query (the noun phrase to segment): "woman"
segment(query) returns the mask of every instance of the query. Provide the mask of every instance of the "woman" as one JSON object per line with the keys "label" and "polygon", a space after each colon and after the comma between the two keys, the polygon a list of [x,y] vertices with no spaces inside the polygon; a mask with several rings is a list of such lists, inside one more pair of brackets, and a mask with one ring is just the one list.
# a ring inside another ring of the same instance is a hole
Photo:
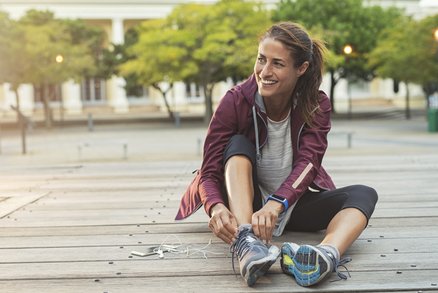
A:
{"label": "woman", "polygon": [[[342,278],[347,277],[336,270],[343,263],[340,258],[366,226],[377,201],[377,193],[371,188],[361,185],[357,185],[336,189],[330,177],[321,165],[327,146],[327,135],[330,129],[330,102],[325,93],[319,90],[322,79],[323,53],[325,49],[321,42],[311,39],[300,25],[288,22],[272,25],[261,38],[253,75],[227,92],[220,102],[211,121],[205,141],[202,167],[182,198],[177,220],[188,217],[203,205],[210,218],[209,227],[215,235],[231,246],[233,252],[237,253],[241,274],[249,286],[253,285],[259,277],[265,274],[281,253],[281,266],[284,272],[294,277],[300,286],[310,286],[318,283],[334,271]],[[294,231],[316,231],[326,229],[326,235],[318,246],[284,243],[280,249],[270,244],[272,237],[281,235],[284,229]]]}

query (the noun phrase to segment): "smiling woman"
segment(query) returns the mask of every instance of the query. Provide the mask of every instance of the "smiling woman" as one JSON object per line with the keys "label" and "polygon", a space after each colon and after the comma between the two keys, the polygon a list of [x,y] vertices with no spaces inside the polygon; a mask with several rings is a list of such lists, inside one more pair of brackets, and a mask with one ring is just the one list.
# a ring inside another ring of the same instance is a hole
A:
{"label": "smiling woman", "polygon": [[[203,205],[210,218],[209,227],[215,235],[230,245],[239,260],[241,274],[248,286],[254,285],[258,278],[264,275],[281,254],[281,265],[284,272],[293,276],[300,286],[310,286],[320,282],[346,262],[340,257],[364,229],[373,212],[377,199],[377,194],[374,189],[361,185],[349,186],[337,189],[321,164],[327,147],[327,135],[330,130],[330,101],[326,94],[318,89],[322,80],[323,44],[311,38],[302,27],[294,23],[284,22],[271,26],[260,40],[253,73],[247,80],[231,89],[222,99],[211,121],[205,141],[202,167],[183,196],[176,220],[184,219],[192,214]],[[326,235],[318,247],[285,242],[281,249],[271,244],[272,236],[281,236],[284,230],[303,231],[316,231],[327,229]],[[346,274],[338,273],[339,278],[346,279]]]}

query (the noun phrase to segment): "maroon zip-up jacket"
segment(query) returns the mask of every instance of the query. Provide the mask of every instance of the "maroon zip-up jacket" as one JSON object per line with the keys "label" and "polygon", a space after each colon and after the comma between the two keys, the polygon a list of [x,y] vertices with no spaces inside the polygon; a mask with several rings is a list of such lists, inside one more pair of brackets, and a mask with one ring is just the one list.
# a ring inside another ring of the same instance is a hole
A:
{"label": "maroon zip-up jacket", "polygon": [[[244,135],[257,146],[263,147],[267,139],[267,115],[262,111],[256,101],[257,85],[254,74],[245,81],[229,90],[221,100],[214,114],[210,123],[204,145],[204,153],[202,166],[182,197],[179,209],[175,219],[181,220],[191,215],[203,205],[207,214],[210,215],[211,208],[218,203],[225,203],[224,199],[227,195],[223,194],[224,186],[224,176],[223,153],[226,146],[232,136],[238,134]],[[292,171],[274,194],[287,199],[290,206],[294,204],[310,187],[320,190],[330,190],[335,189],[334,183],[321,165],[327,146],[327,135],[331,128],[330,119],[331,106],[329,99],[325,93],[320,90],[319,109],[314,110],[314,127],[309,127],[304,121],[297,106],[291,111],[291,134],[293,153]],[[254,134],[257,127],[258,135]]]}

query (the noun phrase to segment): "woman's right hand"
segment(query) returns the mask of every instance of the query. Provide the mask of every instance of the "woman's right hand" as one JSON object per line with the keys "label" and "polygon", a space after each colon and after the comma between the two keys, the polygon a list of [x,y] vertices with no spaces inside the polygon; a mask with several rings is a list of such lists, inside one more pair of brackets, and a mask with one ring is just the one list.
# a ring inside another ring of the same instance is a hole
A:
{"label": "woman's right hand", "polygon": [[222,203],[218,203],[212,207],[211,212],[211,217],[208,225],[210,229],[214,234],[228,244],[232,244],[234,241],[237,234],[238,229],[237,222],[235,218],[228,208]]}

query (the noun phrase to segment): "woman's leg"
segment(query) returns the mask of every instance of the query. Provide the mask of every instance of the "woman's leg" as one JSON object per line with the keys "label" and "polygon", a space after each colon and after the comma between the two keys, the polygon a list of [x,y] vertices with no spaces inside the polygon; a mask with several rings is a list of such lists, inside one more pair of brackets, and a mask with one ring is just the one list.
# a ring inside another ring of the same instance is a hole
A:
{"label": "woman's leg", "polygon": [[298,202],[293,211],[289,222],[286,227],[287,230],[298,231],[316,231],[326,229],[326,235],[321,244],[331,245],[337,248],[342,255],[348,248],[359,236],[367,224],[368,220],[372,216],[377,199],[377,194],[374,189],[361,185],[354,185],[334,190],[314,193],[310,192],[306,193]]}
{"label": "woman's leg", "polygon": [[250,224],[253,211],[254,190],[252,176],[252,165],[248,157],[241,155],[236,155],[228,159],[225,165],[225,179],[228,196],[228,202],[230,210],[236,219],[238,225],[246,224]]}
{"label": "woman's leg", "polygon": [[236,252],[239,260],[240,271],[248,286],[254,285],[258,278],[264,275],[275,262],[278,257],[280,252],[278,247],[272,246],[268,247],[259,239],[254,234],[251,226],[253,211],[259,208],[257,204],[261,202],[256,181],[255,171],[253,167],[255,164],[255,148],[243,135],[236,135],[230,141],[225,151],[224,158],[225,165],[224,169],[225,185],[228,197],[228,206],[231,212],[234,216],[239,227],[239,232],[231,248],[233,252]]}
{"label": "woman's leg", "polygon": [[337,248],[340,255],[343,255],[346,251],[351,245],[360,235],[365,228],[368,220],[362,212],[356,208],[345,208],[338,212],[335,216],[330,222],[327,228],[325,237],[322,241],[320,245],[329,245]]}
{"label": "woman's leg", "polygon": [[310,231],[326,229],[326,234],[319,246],[304,245],[300,246],[293,243],[285,243],[282,248],[282,268],[285,273],[293,275],[300,286],[311,286],[326,278],[332,271],[336,271],[341,279],[347,279],[346,275],[337,271],[341,256],[359,236],[365,227],[374,210],[377,199],[377,194],[374,189],[361,185],[355,185],[331,191],[305,194],[299,201],[296,206],[287,227],[289,230]]}

